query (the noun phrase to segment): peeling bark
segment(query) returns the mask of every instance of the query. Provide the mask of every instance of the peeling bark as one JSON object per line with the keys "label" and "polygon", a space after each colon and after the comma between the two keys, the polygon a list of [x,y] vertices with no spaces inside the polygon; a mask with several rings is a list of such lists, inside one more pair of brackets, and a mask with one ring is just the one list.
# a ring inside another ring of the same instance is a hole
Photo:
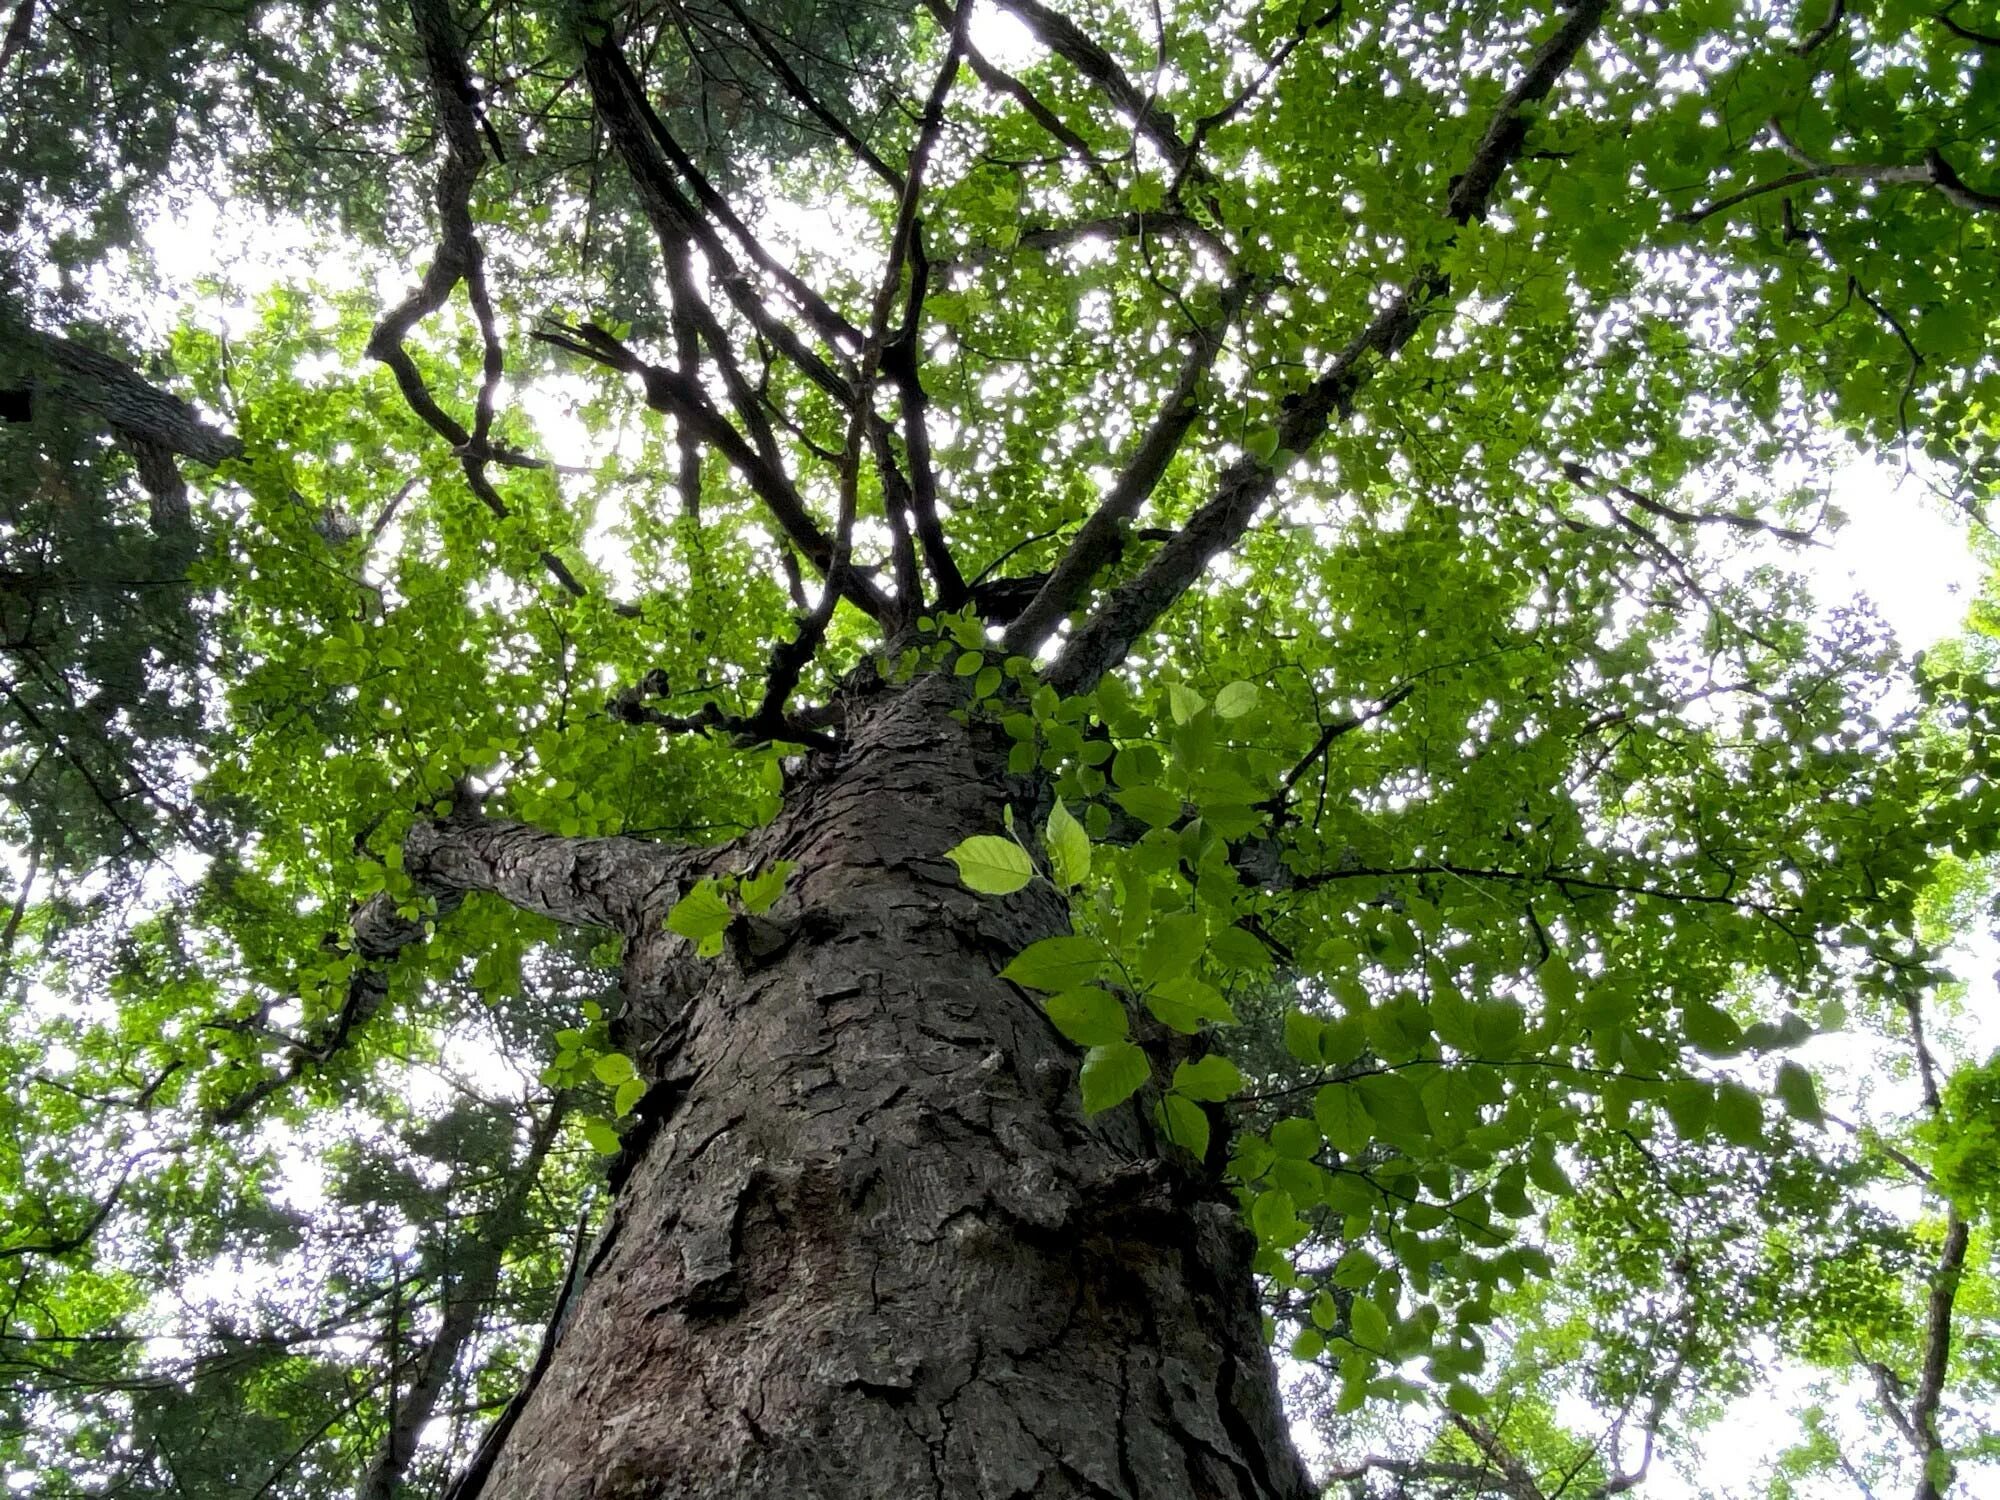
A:
{"label": "peeling bark", "polygon": [[624,1497],[1174,1497],[1302,1500],[1311,1490],[1286,1436],[1249,1270],[1250,1242],[1225,1197],[1164,1167],[1131,1106],[1088,1123],[1076,1107],[1076,1060],[1029,997],[994,976],[1011,953],[1063,927],[1061,903],[1044,891],[995,902],[963,891],[942,851],[1001,820],[1003,746],[947,718],[955,688],[936,679],[854,710],[850,743],[796,790],[782,816],[716,861],[719,869],[783,857],[799,868],[768,924],[705,964],[656,922],[632,932],[622,1043],[654,1082],[659,1122],[626,1171],[568,1323],[503,1442],[480,1494],[512,1500],[620,1500]]}

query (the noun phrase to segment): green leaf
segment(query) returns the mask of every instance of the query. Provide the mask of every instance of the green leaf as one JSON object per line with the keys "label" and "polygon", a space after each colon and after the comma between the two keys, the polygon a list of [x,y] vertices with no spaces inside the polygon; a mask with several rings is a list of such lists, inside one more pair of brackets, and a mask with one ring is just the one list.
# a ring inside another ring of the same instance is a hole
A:
{"label": "green leaf", "polygon": [[1165,1025],[1184,1034],[1191,1034],[1207,1021],[1226,1025],[1235,1023],[1234,1012],[1220,992],[1204,982],[1190,977],[1162,980],[1144,992],[1144,1002],[1148,1010]]}
{"label": "green leaf", "polygon": [[1230,1098],[1242,1088],[1244,1080],[1236,1064],[1220,1054],[1210,1054],[1199,1059],[1178,1063],[1173,1078],[1173,1088],[1193,1099],[1209,1102],[1219,1102]]}
{"label": "green leaf", "polygon": [[1319,1049],[1324,1023],[1318,1018],[1295,1007],[1287,1008],[1283,1025],[1283,1039],[1287,1052],[1298,1062],[1309,1067],[1315,1066],[1320,1062]]}
{"label": "green leaf", "polygon": [[648,1086],[644,1079],[636,1077],[626,1080],[617,1086],[614,1096],[614,1114],[621,1119],[629,1114],[646,1093]]}
{"label": "green leaf", "polygon": [[1026,987],[1053,993],[1074,990],[1104,976],[1109,966],[1102,944],[1092,938],[1066,935],[1039,940],[1017,955],[1001,972],[1001,977]]}
{"label": "green leaf", "polygon": [[1172,718],[1177,725],[1188,725],[1207,705],[1207,701],[1202,695],[1183,684],[1175,683],[1168,687],[1169,707]]}
{"label": "green leaf", "polygon": [[1757,1149],[1763,1144],[1764,1121],[1761,1100],[1752,1089],[1734,1080],[1725,1080],[1718,1087],[1713,1123],[1718,1133],[1729,1143],[1747,1149]]}
{"label": "green leaf", "polygon": [[1379,1129],[1379,1133],[1395,1144],[1419,1149],[1427,1144],[1432,1133],[1432,1126],[1418,1087],[1398,1075],[1375,1075],[1361,1078],[1356,1085],[1367,1113]]}
{"label": "green leaf", "polygon": [[1727,1057],[1742,1049],[1743,1029],[1725,1012],[1718,1007],[1705,1002],[1691,1002],[1684,1009],[1684,1032],[1690,1044],[1707,1055],[1718,1057]]}
{"label": "green leaf", "polygon": [[1305,1237],[1308,1228],[1297,1216],[1294,1199],[1287,1191],[1272,1189],[1259,1194],[1253,1201],[1250,1215],[1252,1228],[1259,1240],[1280,1249],[1287,1249]]}
{"label": "green leaf", "polygon": [[1314,1120],[1327,1141],[1345,1157],[1357,1156],[1366,1149],[1373,1136],[1372,1123],[1354,1086],[1336,1083],[1323,1086],[1314,1097]]}
{"label": "green leaf", "polygon": [[1087,879],[1091,866],[1091,844],[1085,829],[1068,811],[1059,798],[1050,812],[1045,829],[1044,842],[1056,884],[1066,888],[1075,887]]}
{"label": "green leaf", "polygon": [[790,876],[797,868],[793,862],[780,860],[756,877],[744,877],[738,884],[738,898],[746,912],[762,915],[773,905],[782,893]]}
{"label": "green leaf", "polygon": [[1232,925],[1219,928],[1209,939],[1208,956],[1212,962],[1226,968],[1256,975],[1268,974],[1273,966],[1272,954],[1266,944],[1241,927]]}
{"label": "green leaf", "polygon": [[1121,788],[1113,792],[1113,799],[1128,813],[1153,827],[1168,827],[1183,815],[1182,800],[1155,786],[1141,784]]}
{"label": "green leaf", "polygon": [[1669,1086],[1665,1098],[1665,1108],[1677,1132],[1685,1139],[1698,1139],[1705,1133],[1714,1110],[1715,1095],[1708,1085],[1696,1080],[1679,1080]]}
{"label": "green leaf", "polygon": [[1803,1122],[1815,1124],[1822,1123],[1824,1119],[1812,1078],[1802,1065],[1788,1060],[1778,1066],[1774,1087],[1774,1094],[1789,1114]]}
{"label": "green leaf", "polygon": [[607,1052],[596,1057],[592,1063],[592,1071],[600,1082],[609,1086],[616,1086],[634,1078],[636,1071],[631,1059],[621,1052]]}
{"label": "green leaf", "polygon": [[1350,1328],[1353,1341],[1375,1352],[1384,1353],[1389,1349],[1390,1318],[1376,1302],[1368,1298],[1357,1296],[1350,1305]]}
{"label": "green leaf", "polygon": [[1162,1099],[1158,1118],[1166,1137],[1198,1160],[1206,1159],[1210,1143],[1211,1127],[1207,1114],[1195,1101],[1178,1092],[1169,1092]]}
{"label": "green leaf", "polygon": [[708,939],[716,939],[719,952],[719,938],[734,918],[734,912],[715,879],[701,879],[669,911],[666,924],[670,930],[699,944]]}
{"label": "green leaf", "polygon": [[1129,1099],[1150,1078],[1150,1064],[1143,1050],[1126,1040],[1108,1045],[1093,1047],[1087,1055],[1081,1071],[1081,1087],[1083,1107],[1087,1116],[1101,1113]]}
{"label": "green leaf", "polygon": [[616,1155],[621,1148],[621,1140],[618,1132],[609,1121],[596,1117],[585,1117],[582,1122],[583,1133],[588,1144],[597,1152],[604,1155]]}
{"label": "green leaf", "polygon": [[1168,913],[1156,919],[1153,931],[1142,952],[1137,968],[1138,978],[1149,983],[1162,978],[1186,975],[1194,968],[1206,945],[1206,923],[1199,914],[1190,912]]}
{"label": "green leaf", "polygon": [[1317,1155],[1323,1143],[1322,1135],[1314,1121],[1300,1118],[1289,1118],[1274,1122],[1269,1133],[1271,1143],[1281,1157],[1308,1161]]}
{"label": "green leaf", "polygon": [[1344,1288],[1357,1290],[1368,1285],[1380,1269],[1379,1263],[1366,1249],[1356,1246],[1343,1253],[1333,1270],[1332,1277],[1335,1284]]}
{"label": "green leaf", "polygon": [[1126,1008],[1115,996],[1096,986],[1086,985],[1056,993],[1044,1005],[1052,1023],[1068,1040],[1085,1047],[1105,1046],[1125,1040],[1129,1029],[1129,1018]]}
{"label": "green leaf", "polygon": [[1022,890],[1034,876],[1034,867],[1025,850],[1012,840],[995,835],[973,835],[945,853],[957,865],[962,883],[970,889],[983,894],[1006,895]]}
{"label": "green leaf", "polygon": [[1225,720],[1239,719],[1256,708],[1259,693],[1257,685],[1247,681],[1233,681],[1219,691],[1214,704],[1217,716]]}
{"label": "green leaf", "polygon": [[1462,1383],[1453,1383],[1444,1394],[1445,1405],[1451,1410],[1467,1417],[1477,1417],[1484,1414],[1490,1408],[1487,1398],[1472,1386]]}

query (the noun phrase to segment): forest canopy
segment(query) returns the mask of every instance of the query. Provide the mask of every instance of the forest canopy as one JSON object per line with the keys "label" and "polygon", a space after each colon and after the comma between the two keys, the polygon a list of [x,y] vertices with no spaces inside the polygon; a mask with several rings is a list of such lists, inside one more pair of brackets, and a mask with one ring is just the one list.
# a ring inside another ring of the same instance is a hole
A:
{"label": "forest canopy", "polygon": [[10,0],[0,57],[0,1476],[18,1496],[1030,1495],[1600,1500],[1623,1493],[1968,1498],[2000,1482],[2000,1030],[1974,955],[1991,952],[2000,614],[1982,597],[1958,640],[1899,643],[1867,601],[1812,596],[1840,473],[1903,474],[1894,504],[1953,516],[1985,557],[2000,454],[2000,6],[1989,0],[1377,4],[1377,0],[491,0]]}

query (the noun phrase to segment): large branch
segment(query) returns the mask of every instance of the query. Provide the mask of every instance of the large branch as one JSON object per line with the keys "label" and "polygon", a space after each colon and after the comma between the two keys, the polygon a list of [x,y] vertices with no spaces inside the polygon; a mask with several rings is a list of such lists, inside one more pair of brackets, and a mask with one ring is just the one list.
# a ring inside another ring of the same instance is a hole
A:
{"label": "large branch", "polygon": [[312,1036],[295,1039],[274,1071],[214,1109],[212,1116],[219,1124],[241,1120],[258,1104],[311,1069],[330,1061],[388,998],[390,965],[407,949],[426,940],[435,920],[451,915],[470,893],[494,894],[520,909],[567,925],[605,927],[630,935],[661,922],[686,879],[703,866],[714,851],[619,836],[590,838],[560,836],[524,823],[468,815],[416,822],[403,841],[404,870],[419,895],[435,904],[432,918],[405,916],[402,901],[383,892],[356,907],[349,923],[355,963],[341,1007]]}
{"label": "large branch", "polygon": [[[1275,491],[1279,473],[1277,464],[1246,454],[1224,470],[1215,492],[1174,539],[1163,545],[1137,576],[1110,594],[1065,648],[1047,675],[1060,692],[1084,692],[1124,657],[1133,642],[1195,582],[1212,559],[1236,544]],[[1450,278],[1434,260],[1419,269],[1306,390],[1287,398],[1287,412],[1278,425],[1279,448],[1296,455],[1312,449],[1337,416],[1346,417],[1358,390],[1413,337],[1427,315],[1449,296]],[[1563,24],[1534,54],[1522,76],[1499,102],[1465,170],[1452,182],[1445,205],[1447,216],[1460,227],[1485,216],[1506,170],[1520,154],[1534,106],[1546,97],[1605,19],[1611,0],[1575,0]]]}
{"label": "large branch", "polygon": [[157,445],[181,457],[212,467],[241,456],[244,450],[238,437],[207,422],[189,403],[153,385],[120,360],[67,338],[38,332],[27,335],[33,351],[49,373],[38,388],[102,419],[121,439]]}
{"label": "large branch", "polygon": [[[525,823],[474,816],[420,821],[410,829],[403,846],[405,871],[424,894],[455,901],[471,893],[495,894],[515,907],[566,925],[602,927],[632,935],[661,919],[679,893],[679,882],[711,857],[713,851],[622,836],[582,838],[558,835]],[[356,938],[362,938],[362,921],[357,917]]]}
{"label": "large branch", "polygon": [[36,402],[53,401],[88,413],[105,423],[132,457],[140,482],[151,499],[150,520],[156,536],[179,543],[188,540],[190,512],[187,489],[177,461],[184,459],[211,466],[242,456],[242,444],[233,434],[209,424],[189,403],[151,384],[121,360],[70,339],[29,330],[24,339],[35,369],[23,397],[31,413]]}

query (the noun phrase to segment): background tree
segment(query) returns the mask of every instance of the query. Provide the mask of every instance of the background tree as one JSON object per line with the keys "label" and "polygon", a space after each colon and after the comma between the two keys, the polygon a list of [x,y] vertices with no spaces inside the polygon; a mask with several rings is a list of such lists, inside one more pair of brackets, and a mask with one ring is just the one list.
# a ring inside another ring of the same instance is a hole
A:
{"label": "background tree", "polygon": [[[289,7],[103,12],[20,1],[4,49],[16,471],[38,475],[20,597],[86,587],[22,640],[45,687],[8,694],[24,872],[8,934],[32,939],[8,996],[6,1463],[47,1493],[278,1493],[655,1494],[1304,1495],[1266,1344],[1315,1367],[1333,1418],[1423,1432],[1402,1454],[1332,1459],[1335,1482],[1521,1496],[1630,1489],[1691,1418],[1749,1378],[1759,1330],[1814,1358],[1844,1332],[1932,1494],[1987,1437],[1946,1420],[1948,1388],[1989,1378],[1937,1332],[1983,1312],[1990,1217],[1976,1067],[1947,1082],[1918,1025],[1943,981],[1933,893],[1992,845],[1991,693],[1975,659],[1909,674],[1865,611],[1814,614],[1783,560],[1822,525],[1813,487],[1843,443],[1903,450],[1974,511],[1991,483],[1992,32],[1962,8],[1797,16],[1756,6],[997,8],[1006,32],[962,9]],[[146,213],[210,186],[341,246],[232,326],[190,316],[146,365],[143,327],[90,327]],[[1924,1133],[1836,1147],[1800,1043],[1900,1015],[1923,1090]],[[129,552],[145,525],[184,652],[156,649]],[[1916,1173],[1941,1228],[1875,1210],[1866,1189],[1882,1162]],[[1578,1435],[1564,1393],[1610,1425]]]}

